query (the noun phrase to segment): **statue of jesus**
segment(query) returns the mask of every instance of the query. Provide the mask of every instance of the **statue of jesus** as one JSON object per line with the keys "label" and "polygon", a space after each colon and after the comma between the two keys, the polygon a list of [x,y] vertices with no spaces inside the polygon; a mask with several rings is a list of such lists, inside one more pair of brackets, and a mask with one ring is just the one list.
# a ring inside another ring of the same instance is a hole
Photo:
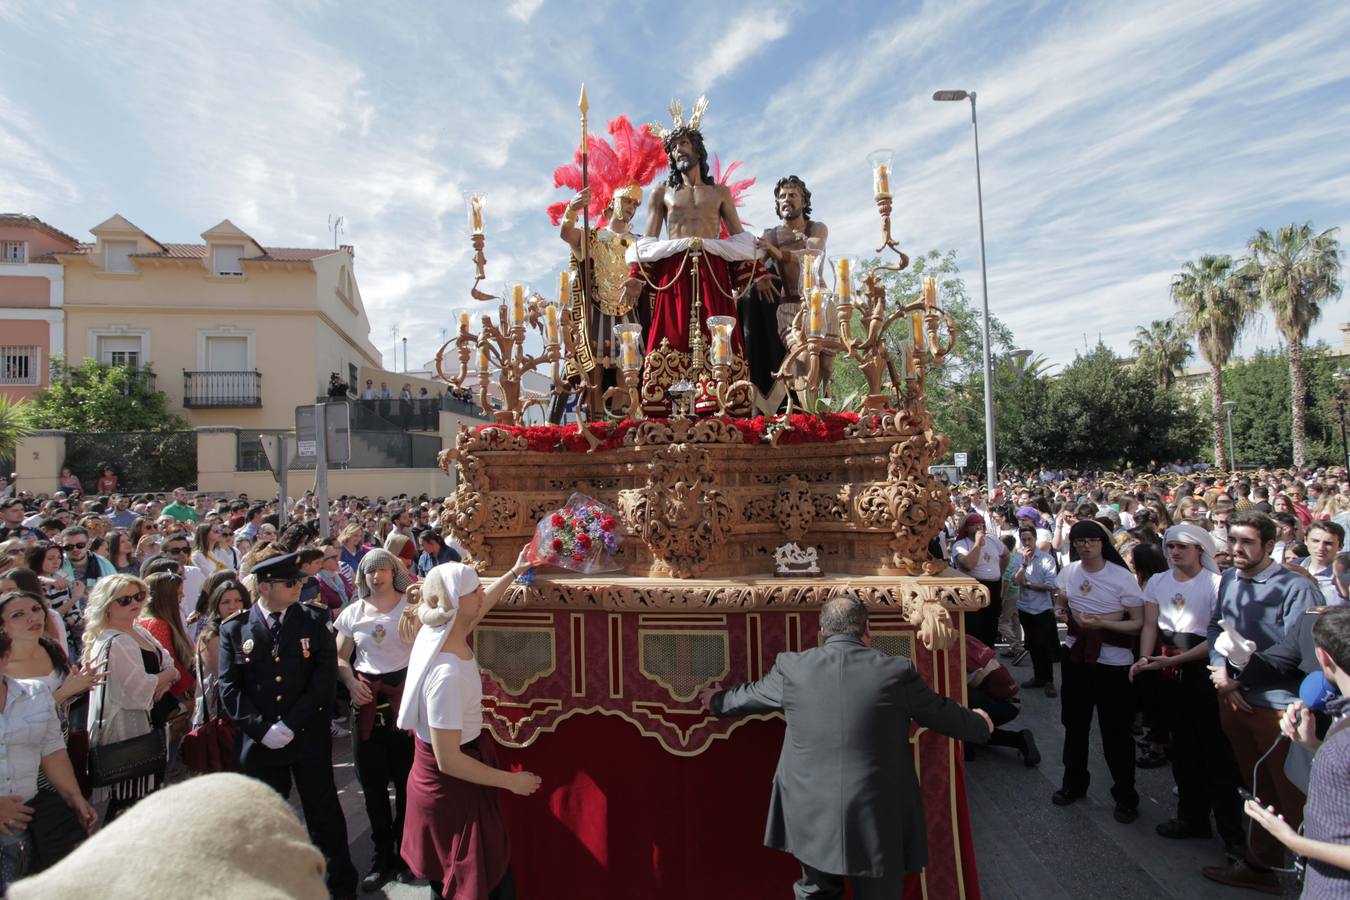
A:
{"label": "statue of jesus", "polygon": [[[668,183],[653,188],[646,231],[627,252],[631,278],[625,284],[625,297],[635,300],[644,289],[650,291],[651,320],[647,335],[641,395],[644,410],[651,416],[669,412],[668,388],[683,381],[694,388],[711,374],[708,316],[737,316],[737,299],[747,292],[755,275],[756,240],[743,229],[729,188],[712,182],[703,137],[698,127],[707,101],[700,99],[687,126],[677,103],[672,105],[674,129],[662,129],[670,170]],[[729,376],[732,382],[749,376],[739,328],[733,329]],[[660,239],[663,223],[668,237]]]}

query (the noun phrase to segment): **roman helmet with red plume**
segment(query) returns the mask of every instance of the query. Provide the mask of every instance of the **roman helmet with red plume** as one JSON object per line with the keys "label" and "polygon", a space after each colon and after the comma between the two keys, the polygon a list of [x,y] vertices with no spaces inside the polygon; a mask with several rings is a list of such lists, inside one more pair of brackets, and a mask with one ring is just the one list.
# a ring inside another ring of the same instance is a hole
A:
{"label": "roman helmet with red plume", "polygon": [[[641,203],[642,191],[668,164],[662,140],[653,135],[648,124],[636,130],[626,116],[619,116],[609,123],[608,130],[613,142],[612,146],[602,138],[588,134],[588,182],[592,193],[588,211],[597,227],[604,227],[608,220],[610,203],[617,197],[629,197]],[[554,171],[554,187],[566,187],[577,193],[582,189],[581,154],[578,148],[575,157],[576,163],[560,167]],[[549,205],[547,211],[553,224],[557,226],[566,211],[567,200]]]}

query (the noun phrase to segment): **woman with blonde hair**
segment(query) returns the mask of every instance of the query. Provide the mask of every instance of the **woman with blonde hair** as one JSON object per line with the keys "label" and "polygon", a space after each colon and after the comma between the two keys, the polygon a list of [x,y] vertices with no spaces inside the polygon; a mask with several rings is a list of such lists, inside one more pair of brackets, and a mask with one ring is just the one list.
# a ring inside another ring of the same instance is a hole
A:
{"label": "woman with blonde hair", "polygon": [[[151,710],[179,678],[169,652],[136,621],[150,593],[145,582],[130,575],[116,574],[99,579],[88,597],[81,668],[103,666],[105,682],[93,689],[89,709],[89,739],[91,748],[117,743],[152,732]],[[104,822],[111,822],[142,797],[163,785],[163,772],[156,775],[127,779],[95,790],[94,801],[108,804]]]}
{"label": "woman with blonde hair", "polygon": [[502,597],[516,576],[530,567],[523,550],[514,565],[484,590],[473,567],[450,562],[432,569],[422,586],[415,616],[421,627],[412,649],[397,722],[399,728],[415,732],[414,758],[407,785],[407,809],[400,854],[415,876],[431,881],[432,897],[484,900],[497,896],[514,896],[514,883],[509,864],[509,844],[495,789],[504,789],[528,797],[540,788],[540,777],[530,772],[510,772],[496,767],[496,748],[481,719],[482,681],[470,641],[474,628]]}

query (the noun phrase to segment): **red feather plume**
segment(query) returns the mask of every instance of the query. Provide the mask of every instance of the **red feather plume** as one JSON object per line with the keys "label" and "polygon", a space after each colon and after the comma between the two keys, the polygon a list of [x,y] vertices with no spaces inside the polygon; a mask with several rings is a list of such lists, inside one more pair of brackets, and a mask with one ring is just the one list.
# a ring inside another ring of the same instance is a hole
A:
{"label": "red feather plume", "polygon": [[[613,139],[613,147],[599,136],[587,136],[588,160],[587,179],[592,192],[588,212],[598,228],[608,223],[604,211],[617,191],[635,183],[645,188],[667,166],[667,160],[663,142],[652,134],[647,124],[636,132],[627,116],[619,116],[609,123],[608,130]],[[575,153],[575,164],[560,167],[554,171],[554,186],[578,192],[582,187],[580,150]],[[554,225],[558,225],[566,211],[565,201],[549,205],[547,212]]]}

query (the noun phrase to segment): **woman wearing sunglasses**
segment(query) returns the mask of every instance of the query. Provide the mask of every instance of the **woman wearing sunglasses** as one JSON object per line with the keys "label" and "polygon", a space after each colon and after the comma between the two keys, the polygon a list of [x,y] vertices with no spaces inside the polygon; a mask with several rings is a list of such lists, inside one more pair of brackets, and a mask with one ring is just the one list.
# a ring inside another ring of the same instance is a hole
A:
{"label": "woman wearing sunglasses", "polygon": [[[143,735],[152,729],[149,714],[153,706],[179,679],[171,654],[144,628],[136,623],[149,594],[146,582],[132,576],[116,574],[100,580],[91,591],[87,604],[82,667],[102,666],[106,683],[93,689],[90,703],[89,726],[91,748]],[[95,803],[108,803],[104,822],[110,822],[136,802],[162,784],[162,775],[128,780],[95,790]]]}

